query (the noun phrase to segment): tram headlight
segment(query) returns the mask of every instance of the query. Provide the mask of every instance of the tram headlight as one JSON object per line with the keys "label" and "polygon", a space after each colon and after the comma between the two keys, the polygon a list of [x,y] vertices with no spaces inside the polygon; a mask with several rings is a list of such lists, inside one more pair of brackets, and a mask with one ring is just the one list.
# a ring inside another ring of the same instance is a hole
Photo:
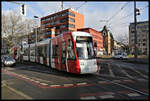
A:
{"label": "tram headlight", "polygon": [[84,62],[80,62],[80,65],[83,66],[84,66]]}

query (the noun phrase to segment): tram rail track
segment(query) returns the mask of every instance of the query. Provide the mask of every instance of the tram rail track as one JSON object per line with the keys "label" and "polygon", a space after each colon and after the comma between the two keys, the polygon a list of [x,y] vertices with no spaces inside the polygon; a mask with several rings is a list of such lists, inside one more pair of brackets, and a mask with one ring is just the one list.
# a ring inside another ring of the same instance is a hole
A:
{"label": "tram rail track", "polygon": [[97,74],[95,75],[99,78],[96,79],[102,80],[108,82],[110,82],[113,84],[120,86],[129,90],[131,90],[141,94],[145,96],[149,96],[149,94],[143,92],[130,87],[126,86],[126,85],[115,82],[111,82],[112,81],[101,77],[99,76],[101,75],[97,75]]}

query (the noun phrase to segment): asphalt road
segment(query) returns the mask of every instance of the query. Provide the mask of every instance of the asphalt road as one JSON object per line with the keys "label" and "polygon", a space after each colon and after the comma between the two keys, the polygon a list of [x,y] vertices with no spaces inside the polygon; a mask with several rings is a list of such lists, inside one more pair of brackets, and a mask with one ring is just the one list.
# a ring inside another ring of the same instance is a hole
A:
{"label": "asphalt road", "polygon": [[115,62],[104,62],[106,63],[101,64],[101,70],[99,73],[93,74],[79,75],[58,71],[54,69],[49,68],[42,65],[34,64],[18,64],[14,67],[5,67],[5,69],[2,69],[2,99],[74,99],[72,100],[77,99],[77,100],[82,99],[119,99],[123,100],[130,99],[142,99],[146,100],[149,99],[149,80],[148,73],[143,70],[138,69],[124,68],[115,64],[113,63]]}

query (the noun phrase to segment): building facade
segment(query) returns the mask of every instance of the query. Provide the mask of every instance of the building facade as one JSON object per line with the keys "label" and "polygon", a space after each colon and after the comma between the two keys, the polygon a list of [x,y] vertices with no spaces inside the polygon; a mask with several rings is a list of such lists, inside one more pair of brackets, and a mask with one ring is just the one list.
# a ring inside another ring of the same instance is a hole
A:
{"label": "building facade", "polygon": [[1,55],[5,55],[9,54],[9,50],[10,48],[6,39],[2,38],[1,41]]}
{"label": "building facade", "polygon": [[104,49],[102,50],[104,50],[104,54],[107,55],[111,55],[114,49],[114,39],[112,33],[108,30],[106,26],[104,26],[101,32],[102,32],[103,38],[103,45]]}
{"label": "building facade", "polygon": [[96,41],[97,45],[97,55],[103,55],[103,37],[101,32],[94,30],[96,29],[88,28],[80,28],[82,29],[77,29],[77,31],[82,31],[87,32],[91,34],[92,34],[93,38],[93,43],[94,45]]}
{"label": "building facade", "polygon": [[[84,16],[81,14],[77,12],[70,8],[68,9],[55,13],[41,18],[41,27],[43,32],[45,32],[42,34],[45,34],[45,38],[48,38],[55,37],[55,36],[60,34],[64,32],[71,31],[77,31],[77,29],[82,28],[84,28]],[[53,33],[54,32],[56,33]]]}
{"label": "building facade", "polygon": [[[149,55],[149,23],[148,25],[149,21],[143,21],[141,22],[137,22],[137,42],[138,54],[143,55]],[[134,54],[134,34],[135,30],[134,27],[134,23],[130,23],[129,28],[129,41],[130,53],[133,54]]]}

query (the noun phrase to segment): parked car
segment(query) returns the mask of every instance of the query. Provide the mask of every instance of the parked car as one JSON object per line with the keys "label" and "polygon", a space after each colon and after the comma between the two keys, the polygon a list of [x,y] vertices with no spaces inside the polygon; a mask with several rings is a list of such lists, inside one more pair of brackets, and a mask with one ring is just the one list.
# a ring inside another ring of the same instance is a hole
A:
{"label": "parked car", "polygon": [[2,57],[1,58],[2,66],[12,66],[16,65],[16,60],[11,56],[4,56]]}
{"label": "parked car", "polygon": [[125,53],[118,53],[120,54],[116,54],[112,57],[115,59],[128,59],[128,55]]}

